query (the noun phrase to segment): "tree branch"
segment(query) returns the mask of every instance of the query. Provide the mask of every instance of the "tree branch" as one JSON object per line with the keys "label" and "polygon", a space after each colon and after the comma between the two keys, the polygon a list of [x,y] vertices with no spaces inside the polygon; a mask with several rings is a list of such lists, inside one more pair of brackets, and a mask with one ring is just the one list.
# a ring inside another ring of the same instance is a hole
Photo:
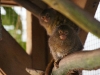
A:
{"label": "tree branch", "polygon": [[32,12],[32,14],[38,18],[40,13],[43,9],[37,6],[37,5],[33,3],[29,0],[13,0],[16,2],[27,9],[28,10]]}
{"label": "tree branch", "polygon": [[100,27],[100,23],[96,20],[90,15],[86,12],[73,3],[69,0],[42,0],[45,2],[53,8],[65,15],[67,17],[74,22],[83,29],[88,32],[89,31],[95,35],[99,37],[100,37],[100,29],[99,31]]}
{"label": "tree branch", "polygon": [[[62,59],[59,63],[59,68],[57,69],[53,68],[52,75],[65,75],[71,72],[77,70],[75,71],[80,70],[92,70],[100,68],[100,49],[96,49],[98,50],[86,51],[80,51],[69,55]],[[27,73],[28,72],[32,75],[36,74],[34,75],[42,75],[40,74],[44,72],[41,71],[39,70],[33,70],[27,69]],[[36,73],[37,71],[37,74]]]}
{"label": "tree branch", "polygon": [[31,75],[44,75],[44,72],[40,70],[38,70],[26,68],[26,71]]}
{"label": "tree branch", "polygon": [[52,74],[55,75],[67,75],[65,74],[71,72],[69,71],[78,70],[89,70],[96,69],[100,68],[100,49],[96,50],[90,51],[82,51],[71,54],[67,56],[63,59],[61,60],[59,64],[59,68],[57,70],[53,69]]}

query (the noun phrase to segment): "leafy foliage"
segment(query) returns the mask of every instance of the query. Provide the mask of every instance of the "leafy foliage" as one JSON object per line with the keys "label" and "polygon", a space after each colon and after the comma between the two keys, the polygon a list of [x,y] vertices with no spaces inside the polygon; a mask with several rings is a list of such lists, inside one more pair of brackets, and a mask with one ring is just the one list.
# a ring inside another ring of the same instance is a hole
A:
{"label": "leafy foliage", "polygon": [[[7,27],[13,26],[13,28],[11,29],[7,29],[7,31],[11,34],[14,39],[16,39],[17,42],[25,49],[26,49],[26,42],[23,42],[22,39],[22,34],[23,32],[22,27],[22,23],[20,17],[21,16],[17,14],[15,10],[11,7],[7,7],[3,6],[3,7],[6,12],[6,14],[5,15],[1,15],[2,20],[2,24],[5,26],[9,26]],[[19,30],[19,34],[18,32]]]}

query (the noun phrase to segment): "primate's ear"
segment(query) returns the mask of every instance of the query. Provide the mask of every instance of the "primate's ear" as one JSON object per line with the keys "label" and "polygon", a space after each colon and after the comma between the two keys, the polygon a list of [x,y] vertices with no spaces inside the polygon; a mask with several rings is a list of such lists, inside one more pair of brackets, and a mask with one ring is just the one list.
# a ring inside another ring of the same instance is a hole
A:
{"label": "primate's ear", "polygon": [[54,9],[50,7],[46,8],[49,9],[53,11],[55,13],[56,13],[58,12]]}
{"label": "primate's ear", "polygon": [[75,29],[76,33],[79,34],[81,29],[77,26]]}
{"label": "primate's ear", "polygon": [[81,28],[77,27],[73,30],[75,30],[78,35],[80,33],[80,29]]}
{"label": "primate's ear", "polygon": [[73,25],[69,26],[78,34],[80,33],[80,27],[79,27],[75,25]]}

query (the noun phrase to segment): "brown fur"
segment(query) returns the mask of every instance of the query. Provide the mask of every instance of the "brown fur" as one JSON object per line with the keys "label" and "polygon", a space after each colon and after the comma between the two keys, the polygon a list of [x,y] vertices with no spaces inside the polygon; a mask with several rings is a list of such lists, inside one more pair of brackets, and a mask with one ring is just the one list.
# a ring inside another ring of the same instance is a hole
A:
{"label": "brown fur", "polygon": [[[48,9],[46,9],[40,13],[39,21],[42,26],[46,29],[48,35],[51,36],[53,32],[55,29],[55,27],[56,29],[59,25],[64,24],[71,27],[72,28],[74,32],[78,33],[79,29],[80,28],[67,18],[58,12],[51,8]],[[50,70],[54,67],[50,67],[53,65],[50,66],[50,64],[54,63],[52,62],[49,63],[49,67],[48,65],[45,72],[45,75],[49,75],[51,71]],[[56,59],[55,56],[54,59]],[[73,34],[73,36],[74,36],[74,35]],[[57,42],[56,41],[56,43],[57,43]],[[58,59],[58,58],[57,57],[57,59]]]}
{"label": "brown fur", "polygon": [[[57,62],[65,56],[74,52],[79,51],[83,49],[83,46],[76,32],[71,28],[67,25],[60,25],[60,26],[56,28],[52,35],[51,35],[49,39],[49,43],[50,51],[55,61],[56,62]],[[65,32],[66,31],[67,31],[66,35],[64,34],[60,34],[59,31]],[[62,35],[67,37],[65,39],[61,39],[60,36]]]}
{"label": "brown fur", "polygon": [[79,27],[76,25],[71,21],[67,18],[58,12],[51,8],[47,9],[45,9],[45,10],[41,12],[39,19],[40,23],[46,30],[48,35],[50,35],[54,32],[51,32],[58,26],[62,24],[69,25],[71,27],[77,32],[79,31]]}

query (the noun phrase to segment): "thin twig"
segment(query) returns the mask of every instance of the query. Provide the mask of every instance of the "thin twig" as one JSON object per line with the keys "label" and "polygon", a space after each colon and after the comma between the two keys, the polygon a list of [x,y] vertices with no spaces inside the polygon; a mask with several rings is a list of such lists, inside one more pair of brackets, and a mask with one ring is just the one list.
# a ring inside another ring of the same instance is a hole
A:
{"label": "thin twig", "polygon": [[0,75],[7,75],[4,71],[0,68]]}

